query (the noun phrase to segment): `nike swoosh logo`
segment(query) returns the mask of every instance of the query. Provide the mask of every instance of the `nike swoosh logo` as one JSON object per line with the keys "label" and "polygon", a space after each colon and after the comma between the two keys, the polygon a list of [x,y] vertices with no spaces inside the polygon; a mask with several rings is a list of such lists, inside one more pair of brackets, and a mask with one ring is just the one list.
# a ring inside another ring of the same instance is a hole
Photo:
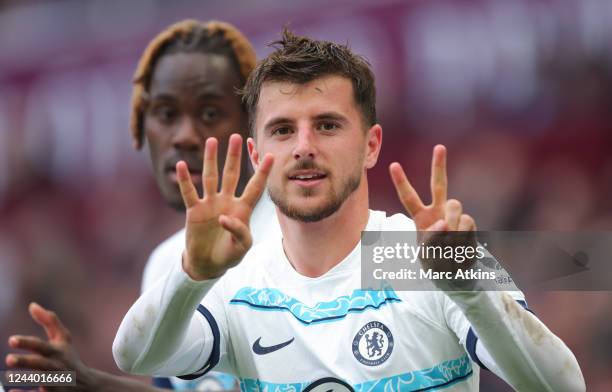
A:
{"label": "nike swoosh logo", "polygon": [[262,346],[261,346],[260,342],[262,338],[260,336],[253,344],[252,348],[254,353],[259,355],[263,355],[268,354],[283,348],[287,346],[293,342],[295,338],[292,338],[289,340],[285,342],[275,345],[266,347]]}

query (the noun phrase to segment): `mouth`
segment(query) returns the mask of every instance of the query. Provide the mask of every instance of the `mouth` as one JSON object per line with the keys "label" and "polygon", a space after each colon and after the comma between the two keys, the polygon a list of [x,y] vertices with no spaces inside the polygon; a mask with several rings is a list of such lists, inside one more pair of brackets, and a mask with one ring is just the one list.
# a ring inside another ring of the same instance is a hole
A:
{"label": "mouth", "polygon": [[[202,171],[195,169],[188,165],[188,169],[191,180],[195,185],[199,185],[202,181]],[[170,167],[165,169],[166,175],[173,184],[178,184],[178,178],[174,167]]]}
{"label": "mouth", "polygon": [[325,172],[317,170],[304,170],[302,171],[296,171],[292,173],[288,176],[289,181],[296,184],[296,185],[308,187],[314,186],[320,184],[328,176]]}

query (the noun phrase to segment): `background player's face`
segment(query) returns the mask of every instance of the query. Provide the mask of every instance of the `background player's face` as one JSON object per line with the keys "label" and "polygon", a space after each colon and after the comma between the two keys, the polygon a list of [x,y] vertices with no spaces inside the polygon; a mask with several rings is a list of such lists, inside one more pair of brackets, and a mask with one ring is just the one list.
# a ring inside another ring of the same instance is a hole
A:
{"label": "background player's face", "polygon": [[285,82],[265,82],[261,89],[255,122],[256,136],[256,155],[261,156],[268,152],[274,154],[275,160],[268,181],[269,194],[282,213],[297,220],[308,222],[321,220],[337,211],[345,200],[363,184],[364,170],[374,165],[379,144],[372,149],[371,138],[372,130],[364,131],[362,117],[354,100],[352,83],[349,79],[338,76],[325,76],[302,85]]}
{"label": "background player's face", "polygon": [[184,160],[188,166],[193,180],[201,195],[202,189],[201,177],[203,147],[206,137],[216,137],[219,141],[220,168],[222,167],[229,135],[236,132],[244,134],[247,127],[245,114],[235,88],[241,86],[240,78],[235,68],[227,57],[214,54],[192,53],[179,53],[164,56],[159,60],[154,71],[150,87],[150,102],[145,113],[144,122],[145,135],[149,148],[155,177],[163,197],[174,208],[184,210],[175,172],[175,165],[180,160]]}

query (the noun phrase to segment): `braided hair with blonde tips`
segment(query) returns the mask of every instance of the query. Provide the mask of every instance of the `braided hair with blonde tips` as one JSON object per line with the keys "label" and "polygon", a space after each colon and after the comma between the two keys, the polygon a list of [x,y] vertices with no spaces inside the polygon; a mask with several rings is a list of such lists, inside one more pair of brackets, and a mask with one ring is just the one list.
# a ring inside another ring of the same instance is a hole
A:
{"label": "braided hair with blonde tips", "polygon": [[155,67],[162,56],[171,54],[180,53],[207,53],[227,56],[235,67],[241,78],[242,85],[256,65],[256,54],[251,44],[243,34],[235,27],[228,23],[216,21],[202,22],[194,20],[184,20],[171,25],[161,32],[149,42],[140,59],[134,75],[131,103],[130,126],[134,149],[140,149],[143,144],[143,130],[144,114],[149,101],[149,89]]}

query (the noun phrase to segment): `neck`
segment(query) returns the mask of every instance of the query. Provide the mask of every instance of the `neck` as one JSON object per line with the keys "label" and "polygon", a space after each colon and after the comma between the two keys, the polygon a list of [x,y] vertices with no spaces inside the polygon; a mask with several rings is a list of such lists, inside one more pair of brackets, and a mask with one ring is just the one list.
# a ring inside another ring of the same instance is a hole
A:
{"label": "neck", "polygon": [[318,277],[324,274],[342,261],[354,248],[360,241],[361,233],[366,227],[369,217],[368,202],[368,189],[367,180],[365,174],[358,189],[350,195],[337,212],[319,222],[302,222],[291,219],[276,210],[283,235],[283,248],[291,264],[298,273],[308,277]]}

